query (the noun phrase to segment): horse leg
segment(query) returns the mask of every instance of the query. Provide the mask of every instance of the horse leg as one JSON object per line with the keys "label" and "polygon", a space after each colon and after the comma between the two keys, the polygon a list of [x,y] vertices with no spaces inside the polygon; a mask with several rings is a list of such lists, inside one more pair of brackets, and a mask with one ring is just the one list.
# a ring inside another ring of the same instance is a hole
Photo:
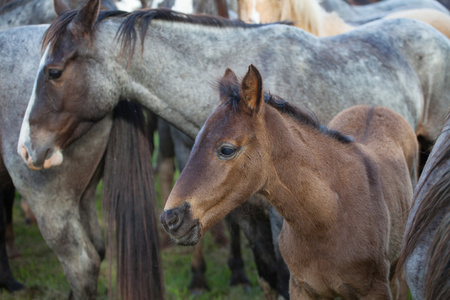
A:
{"label": "horse leg", "polygon": [[102,167],[98,167],[86,190],[82,196],[80,202],[80,219],[82,224],[85,231],[89,237],[99,256],[101,261],[105,258],[105,244],[103,239],[102,234],[98,221],[97,209],[96,204],[96,193],[98,184],[101,178]]}
{"label": "horse leg", "polygon": [[254,196],[239,207],[230,213],[230,217],[237,222],[249,241],[258,271],[258,279],[265,295],[267,299],[272,299],[277,293],[277,285],[278,287],[276,258],[273,244],[268,209],[268,202],[260,196]]}
{"label": "horse leg", "polygon": [[39,227],[42,234],[49,247],[54,251],[62,265],[66,277],[71,287],[71,298],[76,299],[95,299],[97,295],[97,283],[101,260],[98,251],[92,243],[90,238],[84,229],[83,225],[80,221],[79,207],[78,206],[79,200],[75,197],[66,197],[63,199],[51,199],[54,201],[45,201],[44,197],[37,197],[29,202],[38,221]]}
{"label": "horse leg", "polygon": [[[405,272],[403,268],[402,268],[390,282],[390,287],[392,294],[394,300],[396,299],[401,300],[407,300],[408,298],[408,286],[406,282]],[[392,268],[391,266],[391,272],[395,272],[395,267],[397,266],[393,266]]]}
{"label": "horse leg", "polygon": [[206,270],[206,266],[203,253],[203,244],[202,238],[196,246],[195,244],[193,256],[191,263],[192,279],[190,284],[188,288],[193,295],[199,295],[202,291],[209,290],[206,280],[204,275]]}
{"label": "horse leg", "polygon": [[[9,292],[13,292],[18,290],[23,289],[23,285],[16,281],[16,279],[14,278],[9,265],[7,253],[6,249],[5,236],[5,227],[6,227],[4,206],[5,202],[10,201],[10,189],[8,188],[7,190],[3,189],[0,189],[0,288],[6,288]],[[14,191],[14,187],[12,190]]]}
{"label": "horse leg", "polygon": [[26,201],[27,200],[22,199],[20,205],[23,212],[25,216],[25,221],[27,225],[34,224],[38,223],[37,222],[35,217],[31,209]]}
{"label": "horse leg", "polygon": [[3,202],[5,214],[5,219],[6,223],[5,234],[6,249],[7,253],[9,259],[12,259],[21,257],[21,253],[17,248],[15,242],[15,238],[13,230],[13,206],[15,195],[15,189],[11,182],[10,187],[3,189]]}
{"label": "horse leg", "polygon": [[[212,227],[211,227],[210,231],[213,237],[215,243],[221,247],[226,247],[228,243],[228,240],[225,234],[225,227],[223,221],[221,220]],[[238,230],[238,234],[239,236],[239,232]]]}
{"label": "horse leg", "polygon": [[289,287],[290,273],[288,268],[280,252],[278,241],[279,236],[283,225],[283,218],[274,207],[270,206],[269,209],[269,214],[272,236],[276,258],[277,266],[277,289],[278,293],[284,297],[285,299],[289,299]]}
{"label": "horse leg", "polygon": [[[163,208],[172,188],[175,171],[175,163],[174,159],[175,155],[174,148],[174,144],[172,140],[169,123],[158,117],[157,120],[157,126],[159,138],[159,144],[156,171],[158,175],[158,179],[160,186],[162,204]],[[172,243],[167,233],[158,225],[160,229],[160,248],[163,249],[169,247]]]}
{"label": "horse leg", "polygon": [[250,282],[245,273],[244,269],[244,265],[241,253],[241,248],[240,229],[238,224],[230,216],[226,216],[226,221],[229,227],[230,237],[231,242],[230,249],[230,257],[228,261],[228,265],[231,271],[231,278],[230,285],[233,286],[237,285],[241,285],[245,288],[248,288],[250,286]]}

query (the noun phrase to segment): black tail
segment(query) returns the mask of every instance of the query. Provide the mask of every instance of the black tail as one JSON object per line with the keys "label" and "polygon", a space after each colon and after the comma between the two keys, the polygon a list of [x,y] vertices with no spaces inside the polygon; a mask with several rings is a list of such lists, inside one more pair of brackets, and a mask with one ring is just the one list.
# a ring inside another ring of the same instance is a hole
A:
{"label": "black tail", "polygon": [[[117,254],[117,284],[120,290],[120,299],[164,299],[163,280],[161,270],[158,243],[158,234],[156,224],[156,199],[151,161],[151,146],[149,142],[145,117],[139,105],[126,101],[120,101],[114,112],[114,121],[111,135],[105,157],[105,163],[103,189],[103,205],[108,223],[108,258],[111,263],[113,255]],[[114,229],[117,234],[114,239]]]}

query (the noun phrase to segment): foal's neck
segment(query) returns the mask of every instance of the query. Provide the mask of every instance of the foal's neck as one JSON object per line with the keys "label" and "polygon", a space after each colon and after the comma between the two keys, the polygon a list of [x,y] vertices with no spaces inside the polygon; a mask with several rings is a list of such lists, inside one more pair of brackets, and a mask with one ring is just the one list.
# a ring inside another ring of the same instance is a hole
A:
{"label": "foal's neck", "polygon": [[271,140],[269,144],[274,146],[269,154],[272,158],[272,174],[262,192],[288,223],[305,232],[325,230],[336,220],[340,204],[341,188],[346,179],[341,178],[343,174],[351,173],[358,160],[353,144],[345,144],[309,125],[302,125],[288,116],[283,116],[272,108],[266,119],[267,124],[273,124],[266,127]]}

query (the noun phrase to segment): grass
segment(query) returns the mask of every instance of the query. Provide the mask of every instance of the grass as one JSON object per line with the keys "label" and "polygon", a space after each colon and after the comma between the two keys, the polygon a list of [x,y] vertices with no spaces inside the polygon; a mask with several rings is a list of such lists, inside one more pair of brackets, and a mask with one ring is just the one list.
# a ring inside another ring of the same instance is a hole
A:
{"label": "grass", "polygon": [[[200,295],[192,296],[187,288],[191,279],[190,267],[193,248],[189,247],[173,246],[161,252],[166,295],[166,299],[170,300],[181,299],[240,299],[244,300],[263,299],[263,294],[257,282],[257,273],[252,254],[246,239],[242,236],[243,253],[246,269],[246,273],[251,282],[251,289],[244,290],[240,287],[229,287],[230,272],[227,266],[229,252],[228,248],[221,248],[214,243],[211,234],[206,234],[204,241],[204,253],[207,266],[206,277],[211,290]],[[27,287],[24,290],[11,294],[4,290],[0,291],[0,299],[4,300],[57,299],[67,299],[70,291],[70,287],[64,275],[62,267],[57,258],[45,242],[36,225],[26,225],[24,217],[20,207],[20,198],[18,194],[14,206],[14,231],[16,238],[16,244],[23,256],[19,259],[10,261],[10,265],[15,278]],[[102,262],[98,285],[98,299],[108,299],[107,293],[108,289],[108,262]],[[101,204],[98,198],[98,209],[101,222]],[[159,198],[159,191],[157,186],[158,200]],[[98,193],[100,197],[100,187]]]}

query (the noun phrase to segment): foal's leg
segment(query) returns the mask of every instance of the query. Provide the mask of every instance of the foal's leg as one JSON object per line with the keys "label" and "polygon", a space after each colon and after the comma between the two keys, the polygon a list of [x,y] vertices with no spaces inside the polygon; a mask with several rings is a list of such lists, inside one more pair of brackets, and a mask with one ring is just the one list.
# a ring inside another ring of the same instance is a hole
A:
{"label": "foal's leg", "polygon": [[200,241],[195,245],[194,250],[193,256],[191,262],[192,279],[190,283],[188,288],[192,294],[197,295],[204,291],[210,290],[209,289],[205,278],[206,266],[203,253],[203,242],[201,238]]}
{"label": "foal's leg", "polygon": [[240,229],[238,224],[229,216],[227,216],[226,221],[229,227],[230,237],[231,242],[230,245],[230,257],[228,261],[228,265],[231,271],[231,279],[230,284],[231,286],[240,285],[244,287],[250,287],[250,282],[245,273],[241,250]]}
{"label": "foal's leg", "polygon": [[267,300],[272,298],[274,294],[278,294],[277,262],[273,244],[269,217],[267,209],[269,203],[264,199],[258,196],[254,196],[230,213],[230,217],[237,222],[249,241],[258,271],[258,280]]}
{"label": "foal's leg", "polygon": [[285,299],[289,299],[289,287],[290,273],[288,268],[281,254],[279,247],[278,239],[282,229],[283,223],[283,218],[274,207],[270,206],[269,209],[270,224],[271,228],[274,247],[277,265],[277,281],[278,285],[277,287],[278,293],[284,297]]}

